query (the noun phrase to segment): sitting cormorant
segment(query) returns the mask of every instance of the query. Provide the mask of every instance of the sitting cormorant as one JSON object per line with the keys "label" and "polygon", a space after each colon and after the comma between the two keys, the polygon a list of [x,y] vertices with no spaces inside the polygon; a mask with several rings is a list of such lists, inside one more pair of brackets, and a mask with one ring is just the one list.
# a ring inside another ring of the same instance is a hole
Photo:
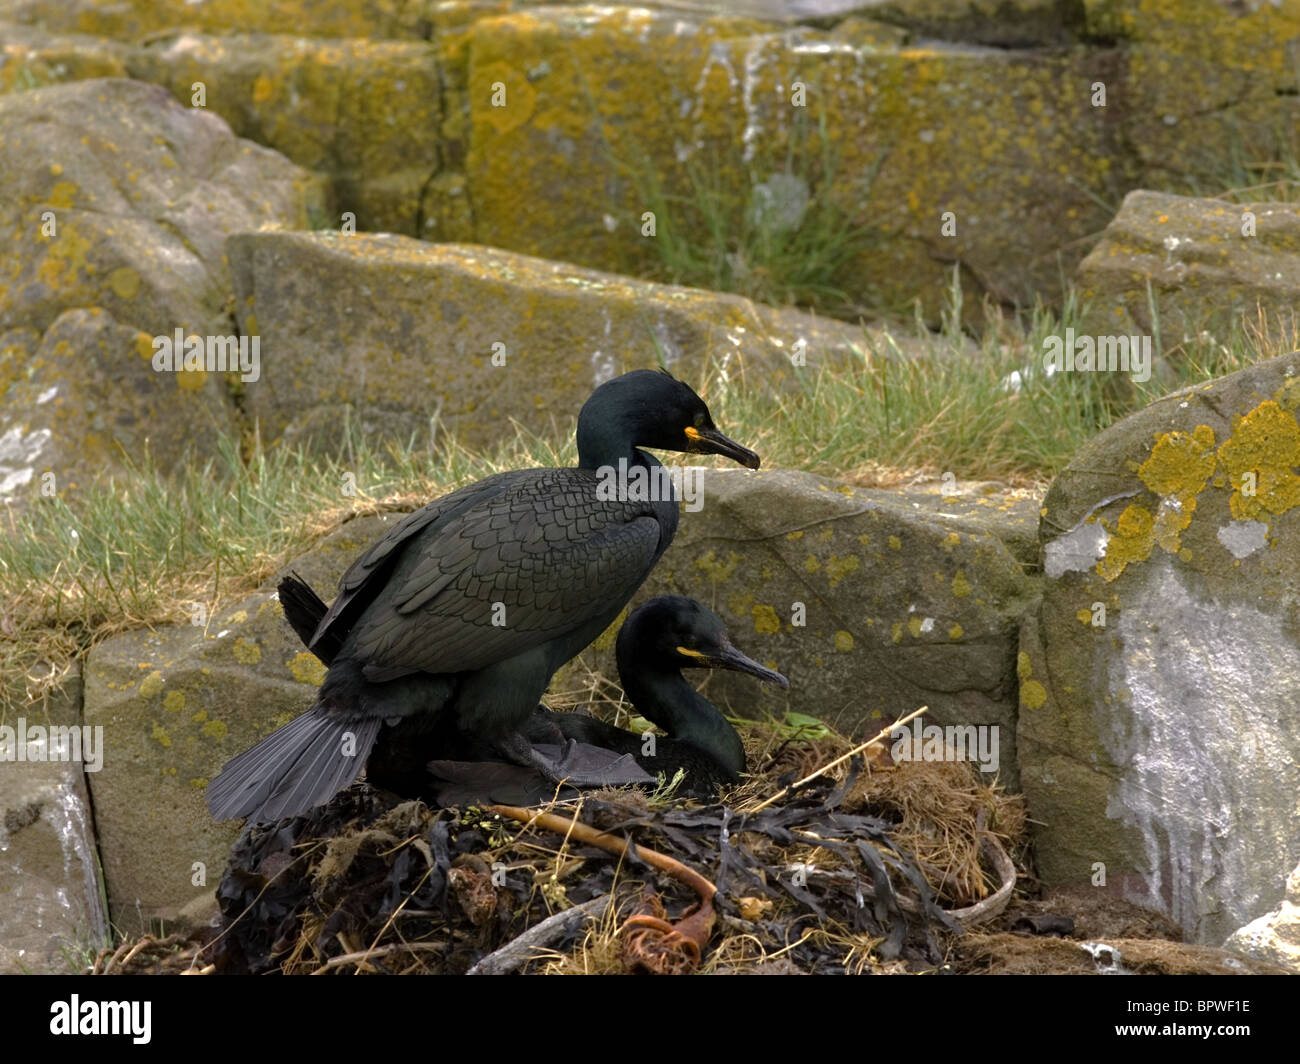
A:
{"label": "sitting cormorant", "polygon": [[[655,737],[652,756],[644,753],[644,737],[580,713],[546,713],[541,722],[557,729],[565,737],[618,753],[630,754],[651,774],[663,773],[670,781],[678,769],[686,771],[681,793],[709,797],[719,785],[735,783],[746,766],[744,749],[736,732],[721,712],[683,678],[683,668],[729,669],[747,673],[767,682],[789,687],[786,677],[751,660],[731,644],[723,620],[697,600],[680,596],[658,596],[634,610],[620,630],[616,644],[616,662],[622,687],[637,712],[663,729],[668,737]],[[537,715],[530,721],[529,736],[542,740],[546,734],[534,732]]]}
{"label": "sitting cormorant", "polygon": [[[300,814],[326,801],[360,774],[375,746],[418,738],[449,710],[461,732],[488,740],[510,761],[534,766],[556,781],[567,776],[563,762],[548,761],[520,733],[555,671],[609,626],[669,545],[676,530],[677,506],[668,478],[651,476],[662,466],[638,447],[724,455],[749,468],[759,468],[759,456],[721,434],[699,395],[667,374],[639,369],[598,386],[580,411],[577,428],[578,467],[504,472],[452,492],[404,518],[353,563],[341,580],[339,593],[307,644],[331,664],[314,707],[229,762],[208,788],[208,807],[216,819],[248,817],[261,822]],[[610,490],[612,477],[635,490]]]}

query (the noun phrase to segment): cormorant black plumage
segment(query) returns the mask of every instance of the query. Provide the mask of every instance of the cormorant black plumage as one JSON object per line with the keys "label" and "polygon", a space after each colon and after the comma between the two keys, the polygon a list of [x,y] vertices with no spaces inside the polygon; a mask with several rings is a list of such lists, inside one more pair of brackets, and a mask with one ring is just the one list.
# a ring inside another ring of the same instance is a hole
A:
{"label": "cormorant black plumage", "polygon": [[640,471],[643,486],[661,464],[639,447],[723,455],[756,469],[759,456],[719,433],[705,404],[688,386],[663,373],[636,370],[600,385],[582,408],[577,425],[578,467],[504,472],[452,492],[404,518],[357,559],[341,579],[339,594],[306,643],[331,665],[313,708],[230,762],[208,788],[208,807],[216,819],[243,817],[266,821],[299,814],[325,801],[357,777],[374,750],[396,750],[429,730],[443,712],[451,712],[460,731],[488,740],[511,761],[534,766],[556,780],[566,775],[563,764],[546,761],[520,733],[556,669],[586,646],[611,623],[674,538],[678,507],[666,477],[657,478],[664,491],[609,491],[611,473]]}

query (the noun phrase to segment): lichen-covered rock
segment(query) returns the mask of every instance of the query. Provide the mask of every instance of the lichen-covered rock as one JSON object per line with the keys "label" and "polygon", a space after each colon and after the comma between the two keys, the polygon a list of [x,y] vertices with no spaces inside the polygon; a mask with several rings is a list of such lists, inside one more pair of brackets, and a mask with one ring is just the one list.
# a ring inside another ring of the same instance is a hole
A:
{"label": "lichen-covered rock", "polygon": [[[84,722],[103,726],[107,751],[104,769],[89,778],[111,914],[116,925],[132,932],[148,931],[150,918],[179,919],[183,910],[194,911],[215,887],[238,828],[237,822],[213,822],[205,804],[205,787],[228,760],[311,706],[325,671],[319,660],[305,650],[289,627],[273,590],[263,590],[212,616],[196,603],[192,625],[126,633],[99,644],[86,659]],[[388,519],[375,517],[346,522],[295,568],[329,600],[346,566],[386,529]]]}
{"label": "lichen-covered rock", "polygon": [[213,32],[255,32],[312,35],[322,37],[419,37],[427,32],[426,4],[409,0],[202,0],[112,0],[0,0],[0,19],[37,25],[56,32],[86,34],[129,41],[162,31],[184,27]]}
{"label": "lichen-covered rock", "polygon": [[[4,714],[3,726],[11,730],[0,737],[0,837],[0,974],[76,972],[93,952],[107,943],[107,914],[102,911],[95,841],[86,790],[84,765],[94,769],[103,749],[90,750],[70,741],[65,751],[58,741],[51,745],[52,730],[80,726],[80,675],[75,669],[57,692],[33,698],[11,688],[40,685],[36,677],[5,676],[4,702],[16,712]],[[45,673],[44,662],[32,674]]]}
{"label": "lichen-covered rock", "polygon": [[1090,306],[1089,323],[1101,335],[1152,335],[1158,326],[1162,341],[1172,345],[1205,329],[1220,330],[1231,320],[1254,315],[1258,305],[1272,318],[1289,314],[1300,302],[1300,205],[1277,202],[1240,204],[1147,191],[1134,191],[1126,197],[1120,210],[1078,270],[1079,298]]}
{"label": "lichen-covered rock", "polygon": [[[924,704],[930,707],[924,722],[952,726],[975,725],[995,729],[997,762],[991,766],[1005,785],[1016,786],[1016,643],[1019,618],[1034,596],[1036,584],[1007,546],[1036,522],[1034,501],[855,488],[807,473],[702,469],[697,512],[684,513],[677,537],[632,603],[665,592],[696,597],[720,613],[737,647],[790,678],[789,691],[763,687],[743,676],[720,672],[709,674],[709,698],[732,711],[751,718],[788,709],[820,718],[846,732],[864,737]],[[592,667],[615,677],[612,650],[617,623],[580,657],[577,669]],[[557,678],[555,690],[582,687]]]}
{"label": "lichen-covered rock", "polygon": [[422,232],[422,195],[439,165],[438,135],[441,116],[440,74],[433,45],[421,42],[327,40],[254,34],[215,36],[182,32],[154,38],[131,52],[129,66],[132,76],[164,85],[184,104],[191,103],[200,84],[206,106],[222,116],[237,134],[278,151],[296,163],[330,180],[336,206],[328,225],[338,228],[343,212],[351,212],[356,228],[435,237],[431,228]]}
{"label": "lichen-covered rock", "polygon": [[230,240],[229,253],[241,330],[261,337],[263,379],[246,390],[245,405],[269,441],[286,433],[337,442],[349,415],[367,431],[403,440],[427,431],[436,411],[439,425],[474,446],[498,444],[513,418],[531,431],[549,431],[558,410],[576,413],[595,385],[621,372],[662,362],[687,379],[701,378],[711,362],[731,372],[762,371],[766,385],[777,388],[792,372],[791,355],[800,351],[808,364],[854,358],[863,333],[842,323],[757,305],[736,296],[654,284],[482,247],[425,243],[394,236],[266,232],[240,234]]}
{"label": "lichen-covered rock", "polygon": [[[967,284],[1003,300],[1032,300],[1034,290],[1050,291],[1059,281],[1058,250],[1066,256],[1108,219],[1098,200],[1116,199],[1126,186],[1126,151],[1119,136],[1120,114],[1091,106],[1088,85],[1115,65],[1110,52],[1085,49],[1056,53],[953,47],[880,48],[804,28],[773,33],[763,24],[726,17],[684,19],[674,13],[595,7],[535,9],[474,23],[466,94],[472,132],[467,167],[478,241],[609,268],[650,260],[650,243],[637,228],[654,185],[668,197],[746,204],[759,185],[797,165],[811,195],[826,197],[863,236],[860,254],[846,274],[854,297],[873,307],[907,305],[918,296],[934,310],[958,261],[967,269]],[[822,164],[829,157],[834,171],[828,182]]]}
{"label": "lichen-covered rock", "polygon": [[88,479],[120,462],[123,453],[139,465],[149,461],[166,468],[190,446],[212,454],[220,433],[236,433],[238,425],[218,375],[199,372],[174,375],[152,372],[153,337],[138,328],[121,325],[105,310],[95,308],[64,311],[41,337],[32,329],[19,328],[0,333],[0,499],[46,497],[86,488]]}
{"label": "lichen-covered rock", "polygon": [[197,368],[159,374],[153,364],[154,338],[182,334],[224,338],[235,334],[223,242],[231,231],[273,225],[303,225],[317,189],[309,176],[279,155],[233,137],[224,122],[209,113],[179,107],[161,88],[127,80],[91,80],[0,96],[0,229],[9,252],[0,268],[0,485],[13,495],[52,471],[58,491],[118,461],[120,447],[139,462],[145,435],[155,440],[154,460],[165,469],[180,455],[179,442],[210,443],[214,430],[229,426],[236,410],[227,393],[231,377]]}
{"label": "lichen-covered rock", "polygon": [[31,89],[65,81],[126,76],[127,49],[119,43],[79,34],[62,35],[50,34],[37,27],[0,22],[0,93]]}
{"label": "lichen-covered rock", "polygon": [[1300,865],[1287,878],[1285,896],[1279,908],[1253,921],[1230,935],[1224,944],[1224,948],[1232,952],[1276,964],[1296,974],[1300,974]]}
{"label": "lichen-covered rock", "polygon": [[1279,885],[1300,848],[1294,796],[1300,791],[1300,649],[1294,615],[1300,600],[1300,423],[1300,352],[1168,396],[1117,423],[1086,446],[1054,483],[1045,501],[1041,529],[1045,582],[1041,610],[1026,620],[1019,662],[1021,767],[1042,879],[1051,886],[1093,884],[1165,913],[1200,941],[1216,941],[1280,899]]}
{"label": "lichen-covered rock", "polygon": [[1225,183],[1225,164],[1236,157],[1255,163],[1284,157],[1294,150],[1294,132],[1300,122],[1300,75],[1295,56],[1300,44],[1300,6],[1291,0],[1237,3],[1226,0],[1084,0],[1086,28],[1091,37],[1118,41],[1124,60],[1118,95],[1107,104],[1123,108],[1128,143],[1142,165],[1142,184],[1184,191],[1184,184],[1218,187]]}
{"label": "lichen-covered rock", "polygon": [[[1083,27],[1075,0],[874,0],[868,2],[829,4],[825,7],[850,8],[880,21],[901,27],[920,37],[1006,48],[1043,47],[1070,43]],[[755,14],[764,6],[765,0],[757,0]]]}

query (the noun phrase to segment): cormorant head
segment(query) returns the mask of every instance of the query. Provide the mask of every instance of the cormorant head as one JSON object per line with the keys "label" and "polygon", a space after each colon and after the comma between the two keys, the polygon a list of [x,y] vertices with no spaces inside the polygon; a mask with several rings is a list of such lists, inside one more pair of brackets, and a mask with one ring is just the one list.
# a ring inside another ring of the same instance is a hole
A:
{"label": "cormorant head", "polygon": [[719,432],[704,401],[687,385],[663,371],[634,370],[600,385],[581,409],[578,420],[577,441],[581,468],[615,465],[620,457],[630,458],[633,447],[644,447],[688,453],[721,454],[748,468],[759,469],[760,456]]}
{"label": "cormorant head", "polygon": [[788,688],[788,681],[782,674],[766,668],[742,653],[731,644],[724,623],[718,615],[698,601],[682,596],[659,596],[648,601],[631,613],[619,633],[615,652],[621,673],[625,667],[660,672],[670,672],[688,668],[728,669],[752,675],[764,681]]}

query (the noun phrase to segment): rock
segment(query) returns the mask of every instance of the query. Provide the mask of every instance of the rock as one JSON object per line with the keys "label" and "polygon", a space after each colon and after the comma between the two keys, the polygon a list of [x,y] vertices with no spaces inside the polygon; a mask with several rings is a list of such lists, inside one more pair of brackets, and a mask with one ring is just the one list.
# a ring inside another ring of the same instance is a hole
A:
{"label": "rock", "polygon": [[[842,274],[854,300],[873,308],[909,307],[918,296],[934,315],[960,262],[969,313],[983,291],[1002,301],[1024,300],[1059,287],[1058,252],[1068,266],[1110,215],[1097,200],[1117,200],[1131,179],[1119,112],[1091,106],[1088,85],[1118,75],[1118,56],[1109,50],[1020,51],[950,44],[882,49],[806,28],[771,32],[771,25],[728,16],[684,18],[676,13],[595,7],[576,9],[545,8],[478,20],[472,28],[467,97],[471,145],[466,164],[478,242],[636,273],[655,265],[651,245],[638,231],[652,187],[695,203],[712,198],[734,212],[750,200],[754,186],[793,167],[844,215],[844,227],[857,231],[856,256]],[[818,116],[825,116],[834,174],[825,175]],[[806,113],[791,98],[796,85],[804,85]]]}
{"label": "rock", "polygon": [[[986,726],[996,730],[998,779],[1016,787],[1015,658],[1019,617],[1033,597],[1036,585],[1002,540],[1018,538],[1036,518],[1035,502],[855,488],[809,474],[703,469],[697,512],[685,512],[675,541],[631,604],[665,592],[694,596],[718,611],[738,648],[790,678],[789,692],[763,686],[741,675],[715,671],[709,677],[709,699],[739,715],[754,717],[791,710],[820,718],[848,734],[865,737],[924,704],[931,707],[922,724]],[[616,623],[578,661],[551,689],[582,690],[581,671],[592,668],[616,677],[612,654]],[[794,624],[801,603],[804,625]]]}
{"label": "rock", "polygon": [[218,32],[298,33],[322,37],[414,37],[426,34],[424,5],[396,0],[262,0],[251,4],[244,0],[117,0],[0,0],[0,19],[40,26],[56,32],[89,34],[131,42],[155,33],[182,27]]}
{"label": "rock", "polygon": [[[1285,157],[1300,111],[1294,52],[1300,45],[1300,16],[1292,7],[1202,0],[904,0],[719,4],[673,0],[665,9],[515,5],[504,0],[464,0],[436,5],[275,0],[252,11],[244,0],[128,2],[0,0],[0,17],[23,22],[24,50],[0,70],[0,88],[120,71],[165,84],[185,104],[202,81],[211,107],[235,128],[329,179],[337,202],[329,220],[351,211],[359,228],[484,244],[626,273],[682,277],[682,251],[661,255],[642,230],[647,209],[671,216],[682,202],[707,203],[738,232],[754,201],[775,180],[794,181],[851,244],[831,281],[837,313],[908,310],[919,297],[930,320],[937,320],[957,269],[969,322],[978,323],[982,295],[1005,304],[1051,299],[1123,194],[1141,184],[1181,191],[1251,182],[1229,167],[1247,143],[1251,161]],[[788,288],[769,279],[779,271],[742,239],[713,282],[784,302]],[[697,229],[704,223],[660,218],[661,226]]]}
{"label": "rock", "polygon": [[[366,431],[404,441],[429,431],[430,418],[471,446],[497,445],[513,418],[530,431],[549,432],[557,414],[574,416],[595,385],[621,372],[654,365],[658,355],[673,373],[697,380],[713,359],[733,373],[761,369],[769,387],[791,379],[790,356],[801,338],[806,361],[859,359],[862,331],[835,321],[760,306],[736,296],[654,284],[486,248],[446,244],[432,245],[394,236],[262,232],[241,234],[228,244],[241,331],[262,336],[262,380],[246,391],[246,410],[259,419],[264,439],[307,436],[334,445],[351,417]],[[320,292],[338,293],[339,299],[321,300]]]}
{"label": "rock", "polygon": [[[304,650],[284,618],[272,585],[209,618],[196,611],[194,617],[209,623],[132,632],[110,638],[92,650],[86,660],[85,722],[103,726],[109,743],[104,768],[90,780],[110,910],[115,925],[130,935],[149,931],[152,919],[179,922],[207,919],[210,902],[240,822],[213,822],[204,803],[206,786],[228,760],[311,706],[325,669],[315,657]],[[346,522],[294,567],[330,601],[344,568],[395,519],[374,517]]]}
{"label": "rock", "polygon": [[1123,108],[1128,142],[1140,165],[1141,185],[1179,191],[1253,184],[1262,179],[1251,171],[1230,172],[1229,161],[1242,157],[1252,162],[1287,158],[1294,150],[1294,132],[1300,122],[1300,70],[1295,62],[1300,46],[1300,5],[1280,0],[1083,0],[1086,34],[1093,39],[1114,39],[1123,54],[1122,72],[1106,106]]}
{"label": "rock", "polygon": [[1300,846],[1294,796],[1300,788],[1300,721],[1292,711],[1300,695],[1296,630],[1289,619],[1297,601],[1296,556],[1300,549],[1300,449],[1298,352],[1168,396],[1117,423],[1084,447],[1053,484],[1045,501],[1041,530],[1046,577],[1041,608],[1025,619],[1019,662],[1021,775],[1035,834],[1039,872],[1047,887],[1094,884],[1164,913],[1198,941],[1216,941],[1280,899],[1279,884]]}
{"label": "rock", "polygon": [[1280,318],[1300,303],[1300,205],[1285,203],[1232,204],[1222,200],[1191,198],[1150,191],[1135,191],[1126,196],[1120,211],[1078,269],[1079,299],[1090,304],[1089,324],[1099,335],[1153,335],[1168,346],[1205,330],[1220,332],[1229,324],[1254,315],[1258,305],[1272,318]]}
{"label": "rock", "polygon": [[126,76],[126,48],[118,43],[80,34],[60,35],[48,33],[36,27],[0,22],[0,93],[31,89],[66,81]]}
{"label": "rock", "polygon": [[837,30],[849,23],[873,22],[892,31],[891,40],[910,39],[913,35],[943,40],[1010,48],[1056,45],[1070,41],[1083,26],[1078,6],[1070,0],[1014,0],[1010,2],[990,2],[986,0],[711,0],[662,0],[653,7],[702,15],[727,14],[792,25],[797,24]]}
{"label": "rock", "polygon": [[1300,865],[1287,878],[1285,897],[1278,909],[1255,920],[1231,934],[1223,945],[1225,949],[1241,955],[1275,964],[1300,975]]}
{"label": "rock", "polygon": [[[34,699],[6,689],[5,701],[17,714],[6,714],[0,739],[0,835],[0,973],[66,973],[82,970],[95,951],[108,943],[107,915],[102,909],[95,842],[83,768],[96,767],[91,748],[74,744],[62,758],[51,748],[49,729],[80,726],[80,677],[76,669],[53,694]],[[94,752],[102,757],[104,747],[96,743]],[[48,667],[36,667],[33,673],[45,673]],[[80,751],[82,761],[70,759]],[[16,734],[22,720],[23,736]]]}
{"label": "rock", "polygon": [[220,433],[237,434],[239,424],[224,394],[221,377],[200,372],[175,375],[152,372],[152,337],[139,329],[121,325],[105,310],[97,308],[64,311],[41,337],[28,328],[0,334],[0,491],[0,499],[46,497],[87,488],[94,475],[117,466],[124,454],[137,463],[170,467],[189,445],[213,452]]}
{"label": "rock", "polygon": [[299,165],[330,181],[336,206],[327,227],[339,227],[343,212],[351,212],[355,228],[433,237],[441,234],[422,230],[422,198],[427,184],[439,169],[440,75],[435,50],[428,43],[360,40],[325,40],[256,34],[216,36],[180,32],[154,38],[132,52],[129,64],[132,76],[164,85],[184,104],[192,102],[197,82],[204,86],[206,105],[229,122],[234,132],[280,152]]}
{"label": "rock", "polygon": [[1010,2],[992,2],[980,0],[869,0],[851,5],[856,13],[907,29],[916,36],[1009,49],[1056,46],[1072,43],[1083,26],[1073,0],[1014,0]]}
{"label": "rock", "polygon": [[238,411],[230,393],[247,384],[239,376],[204,372],[157,373],[153,366],[154,338],[182,334],[221,339],[234,333],[223,241],[231,231],[273,225],[302,225],[318,193],[309,176],[276,154],[235,138],[219,117],[180,107],[160,88],[126,80],[91,80],[0,97],[0,177],[8,193],[0,207],[0,230],[9,235],[11,252],[0,272],[0,483],[10,496],[52,472],[59,491],[121,460],[119,448],[140,462],[145,435],[154,441],[153,460],[168,469],[184,440],[209,448],[217,431],[230,430]]}

